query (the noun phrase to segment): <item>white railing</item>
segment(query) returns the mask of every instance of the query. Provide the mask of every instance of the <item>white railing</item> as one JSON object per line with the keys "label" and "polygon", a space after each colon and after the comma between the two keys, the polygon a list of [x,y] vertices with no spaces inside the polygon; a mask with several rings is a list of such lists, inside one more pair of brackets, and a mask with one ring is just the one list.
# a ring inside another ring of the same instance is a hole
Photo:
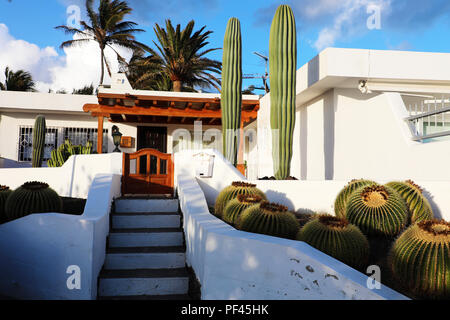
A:
{"label": "white railing", "polygon": [[439,99],[437,96],[415,95],[413,97],[420,98],[416,102],[407,104],[407,109],[410,115],[404,119],[409,125],[412,135],[412,140],[426,142],[432,141],[432,139],[440,138],[450,136],[450,99],[442,95]]}

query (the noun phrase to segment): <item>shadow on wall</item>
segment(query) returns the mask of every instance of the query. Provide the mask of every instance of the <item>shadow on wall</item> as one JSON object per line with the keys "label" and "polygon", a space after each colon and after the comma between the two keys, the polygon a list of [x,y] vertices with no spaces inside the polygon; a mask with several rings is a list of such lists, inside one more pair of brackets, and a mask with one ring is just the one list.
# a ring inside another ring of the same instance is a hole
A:
{"label": "shadow on wall", "polygon": [[5,158],[1,158],[0,156],[0,168],[31,168],[31,162],[19,162],[11,159]]}
{"label": "shadow on wall", "polygon": [[429,190],[423,189],[423,196],[427,199],[430,204],[432,208],[433,214],[436,219],[443,219],[443,217],[439,208],[439,207],[434,200],[434,196],[428,191]]}
{"label": "shadow on wall", "polygon": [[330,90],[326,95],[324,101],[323,119],[324,141],[324,170],[325,180],[333,180],[334,176],[334,167],[335,145],[335,116],[337,105],[337,96],[334,90]]}
{"label": "shadow on wall", "polygon": [[295,206],[293,202],[289,199],[287,197],[286,193],[284,193],[272,190],[268,190],[264,192],[266,193],[267,198],[270,202],[274,202],[288,207],[290,211],[294,211],[295,210]]}

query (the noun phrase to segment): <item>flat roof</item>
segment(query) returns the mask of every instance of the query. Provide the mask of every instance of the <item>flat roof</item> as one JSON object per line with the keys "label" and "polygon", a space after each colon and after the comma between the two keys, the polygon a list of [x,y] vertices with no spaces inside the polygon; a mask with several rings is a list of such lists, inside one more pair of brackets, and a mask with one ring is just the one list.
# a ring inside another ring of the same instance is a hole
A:
{"label": "flat roof", "polygon": [[450,87],[450,53],[423,52],[385,50],[353,49],[339,48],[327,48],[321,52],[297,71],[297,106],[302,104],[333,88],[358,88],[360,79],[377,83],[387,83],[395,85],[406,85],[427,87],[432,86]]}

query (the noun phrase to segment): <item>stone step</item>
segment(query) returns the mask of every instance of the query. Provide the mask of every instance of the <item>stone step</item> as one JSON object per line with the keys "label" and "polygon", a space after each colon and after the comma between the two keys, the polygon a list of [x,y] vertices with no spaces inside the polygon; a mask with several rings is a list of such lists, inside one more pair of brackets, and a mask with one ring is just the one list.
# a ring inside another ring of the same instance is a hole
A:
{"label": "stone step", "polygon": [[149,269],[127,270],[107,270],[103,269],[99,277],[99,288],[98,293],[99,297],[128,296],[161,295],[182,295],[187,294],[189,286],[189,278],[186,268],[179,268],[177,269]]}
{"label": "stone step", "polygon": [[151,213],[115,213],[111,215],[112,221],[112,228],[119,228],[123,229],[128,228],[176,228],[180,227],[180,222],[181,216],[176,212],[153,212]]}
{"label": "stone step", "polygon": [[107,251],[104,269],[168,269],[185,267],[185,249],[183,246],[171,247],[164,247],[161,246],[157,247],[127,247],[109,248]]}
{"label": "stone step", "polygon": [[135,247],[174,246],[182,246],[184,241],[183,233],[181,228],[138,228],[134,229],[111,229],[109,236],[109,248],[122,247]]}
{"label": "stone step", "polygon": [[179,208],[179,204],[178,199],[123,199],[115,199],[115,213],[138,212],[177,212]]}

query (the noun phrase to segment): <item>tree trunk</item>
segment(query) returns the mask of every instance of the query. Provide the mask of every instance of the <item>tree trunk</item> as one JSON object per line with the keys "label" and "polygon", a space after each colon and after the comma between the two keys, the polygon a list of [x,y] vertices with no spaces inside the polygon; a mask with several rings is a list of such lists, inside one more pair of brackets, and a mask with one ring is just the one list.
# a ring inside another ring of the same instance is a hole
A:
{"label": "tree trunk", "polygon": [[177,80],[173,81],[173,91],[176,92],[181,92],[182,86],[182,82],[180,80]]}
{"label": "tree trunk", "polygon": [[101,54],[101,70],[100,85],[104,84],[103,83],[104,77],[104,48],[103,50],[100,46]]}

